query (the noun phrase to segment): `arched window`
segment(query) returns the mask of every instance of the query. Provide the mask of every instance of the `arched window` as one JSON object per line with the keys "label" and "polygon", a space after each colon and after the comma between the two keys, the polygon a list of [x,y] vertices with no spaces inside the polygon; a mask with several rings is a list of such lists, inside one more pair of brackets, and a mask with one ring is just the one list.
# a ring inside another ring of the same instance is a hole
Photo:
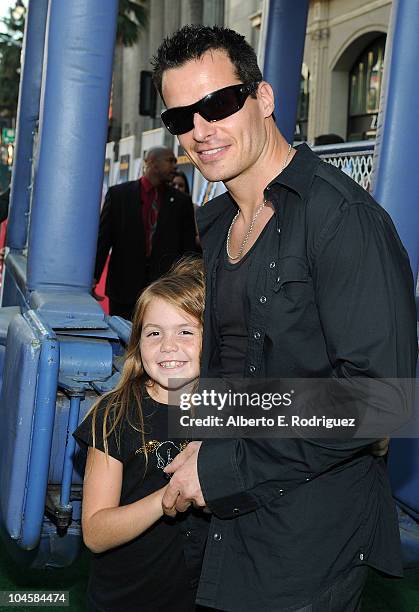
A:
{"label": "arched window", "polygon": [[307,130],[309,106],[310,84],[310,73],[307,65],[303,62],[301,73],[300,88],[297,111],[297,121],[294,140],[307,140]]}
{"label": "arched window", "polygon": [[355,62],[350,72],[349,97],[348,140],[359,140],[375,138],[382,82],[386,36],[382,34],[372,42],[361,54]]}

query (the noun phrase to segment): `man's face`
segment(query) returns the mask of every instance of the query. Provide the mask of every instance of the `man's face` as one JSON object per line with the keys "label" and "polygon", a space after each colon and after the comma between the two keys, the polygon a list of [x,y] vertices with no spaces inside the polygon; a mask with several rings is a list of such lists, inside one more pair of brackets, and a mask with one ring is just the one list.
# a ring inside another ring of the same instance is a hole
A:
{"label": "man's face", "polygon": [[177,159],[176,158],[172,151],[169,150],[165,153],[163,153],[155,159],[153,163],[155,172],[161,183],[168,183],[172,181],[175,175]]}
{"label": "man's face", "polygon": [[[271,114],[267,108],[266,96],[260,96],[258,91],[257,99],[248,97],[242,109],[227,118],[214,122],[208,122],[196,112],[194,116],[194,129],[179,136],[179,141],[192,162],[208,180],[227,182],[243,174],[257,162],[266,143],[265,117]],[[225,52],[218,50],[206,52],[200,59],[191,61],[178,68],[166,70],[163,75],[162,92],[167,108],[191,105],[212,92],[241,82],[235,73],[234,67]]]}

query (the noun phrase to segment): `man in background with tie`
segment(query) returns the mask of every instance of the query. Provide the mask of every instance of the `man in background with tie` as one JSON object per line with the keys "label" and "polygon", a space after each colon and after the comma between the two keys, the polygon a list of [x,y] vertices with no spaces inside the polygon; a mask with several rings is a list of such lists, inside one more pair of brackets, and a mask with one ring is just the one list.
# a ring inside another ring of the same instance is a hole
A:
{"label": "man in background with tie", "polygon": [[171,187],[168,183],[173,179],[176,169],[176,158],[172,150],[165,147],[153,147],[147,152],[144,162],[144,174],[140,179],[113,186],[108,190],[100,218],[94,280],[94,286],[99,281],[110,250],[112,249],[110,259],[106,284],[106,294],[109,298],[109,313],[130,319],[137,299],[142,290],[151,282],[169,270],[172,264],[184,254],[195,251],[195,230],[193,205],[190,197]]}

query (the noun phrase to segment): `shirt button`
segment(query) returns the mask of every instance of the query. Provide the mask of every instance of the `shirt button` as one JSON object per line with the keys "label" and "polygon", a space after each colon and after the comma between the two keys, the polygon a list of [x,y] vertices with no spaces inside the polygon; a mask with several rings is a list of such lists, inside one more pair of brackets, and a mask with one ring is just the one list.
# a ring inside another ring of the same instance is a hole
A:
{"label": "shirt button", "polygon": [[279,489],[279,492],[280,496],[284,495],[284,490],[283,489]]}
{"label": "shirt button", "polygon": [[278,234],[279,233],[281,232],[281,228],[278,227],[277,230]]}
{"label": "shirt button", "polygon": [[266,296],[261,296],[259,299],[260,303],[264,304],[264,302],[265,304],[267,300]]}
{"label": "shirt button", "polygon": [[254,334],[254,339],[259,340],[261,336],[260,332],[258,331],[257,330]]}
{"label": "shirt button", "polygon": [[274,262],[273,260],[269,265],[269,266],[271,269],[275,268],[276,264],[275,260]]}
{"label": "shirt button", "polygon": [[213,536],[213,539],[216,541],[221,541],[222,537],[223,536],[219,533],[215,533]]}
{"label": "shirt button", "polygon": [[362,562],[364,559],[364,554],[362,553],[359,554],[359,558]]}
{"label": "shirt button", "polygon": [[256,371],[256,367],[254,365],[250,365],[249,367],[249,371],[252,373],[254,373]]}
{"label": "shirt button", "polygon": [[192,536],[191,535],[191,531],[189,530],[185,532],[185,536],[188,537]]}
{"label": "shirt button", "polygon": [[233,511],[234,514],[239,514],[239,512],[240,512],[238,508],[234,508]]}

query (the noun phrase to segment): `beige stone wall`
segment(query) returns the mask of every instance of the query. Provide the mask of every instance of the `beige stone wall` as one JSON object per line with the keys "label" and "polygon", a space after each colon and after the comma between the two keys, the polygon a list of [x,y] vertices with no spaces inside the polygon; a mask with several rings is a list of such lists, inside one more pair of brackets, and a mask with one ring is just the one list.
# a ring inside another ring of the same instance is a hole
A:
{"label": "beige stone wall", "polygon": [[[138,43],[131,47],[122,49],[121,72],[118,76],[118,80],[122,81],[121,104],[121,115],[119,119],[121,126],[121,137],[136,135],[136,156],[142,156],[141,141],[142,132],[160,126],[160,120],[153,120],[152,118],[140,116],[138,111],[139,95],[140,70],[151,70],[150,60],[165,33],[165,28],[171,21],[171,17],[165,10],[165,0],[152,0],[148,2],[149,18],[149,24],[147,30],[142,32]],[[177,11],[181,11],[180,4],[181,0],[174,0]],[[160,101],[157,102],[157,117],[160,109]],[[175,17],[178,12],[174,12]]]}
{"label": "beige stone wall", "polygon": [[254,44],[255,38],[255,33],[249,17],[261,8],[262,4],[261,0],[226,0],[225,4],[224,19],[224,25],[244,35],[250,44]]}
{"label": "beige stone wall", "polygon": [[391,8],[391,0],[312,0],[309,13],[304,58],[311,74],[308,139],[311,143],[317,135],[334,132],[346,138],[349,86],[349,72],[356,58],[369,43],[380,34],[388,31]]}

